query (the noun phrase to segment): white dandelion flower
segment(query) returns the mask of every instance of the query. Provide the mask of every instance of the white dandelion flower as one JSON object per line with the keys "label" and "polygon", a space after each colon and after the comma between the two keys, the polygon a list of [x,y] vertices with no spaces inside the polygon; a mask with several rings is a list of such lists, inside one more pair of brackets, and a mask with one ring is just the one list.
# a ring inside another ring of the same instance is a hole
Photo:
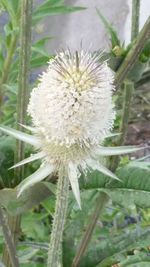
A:
{"label": "white dandelion flower", "polygon": [[38,85],[31,93],[28,109],[28,113],[32,119],[33,127],[23,126],[31,131],[32,135],[13,130],[7,127],[1,127],[1,130],[19,139],[32,145],[37,149],[38,153],[13,166],[17,167],[37,159],[41,159],[42,163],[41,167],[33,174],[24,180],[19,186],[19,195],[28,187],[42,180],[54,172],[57,172],[61,166],[65,167],[73,192],[80,207],[80,196],[78,180],[81,172],[85,172],[89,169],[97,170],[113,178],[118,179],[115,175],[99,162],[99,155],[106,156],[115,155],[132,152],[139,149],[134,147],[102,147],[103,140],[111,134],[115,117],[114,106],[112,102],[112,94],[114,90],[114,75],[112,71],[108,66],[106,62],[101,62],[101,56],[95,55],[82,51],[71,54],[69,50],[64,52],[59,53],[54,59],[50,61],[47,71],[42,74]]}

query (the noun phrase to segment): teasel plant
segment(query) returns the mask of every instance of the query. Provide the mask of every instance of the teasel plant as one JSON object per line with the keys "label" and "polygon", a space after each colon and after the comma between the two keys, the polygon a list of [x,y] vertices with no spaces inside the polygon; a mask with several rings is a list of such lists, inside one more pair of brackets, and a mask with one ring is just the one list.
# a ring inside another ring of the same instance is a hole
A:
{"label": "teasel plant", "polygon": [[[113,169],[111,165],[112,171],[103,164],[103,157],[110,156],[116,156],[122,154],[134,152],[144,148],[132,146],[123,146],[118,140],[119,146],[108,147],[102,146],[105,139],[114,135],[112,131],[115,118],[115,108],[112,99],[113,92],[123,82],[124,78],[136,61],[135,54],[137,55],[137,45],[139,55],[144,45],[143,36],[147,41],[149,23],[149,19],[143,29],[125,62],[121,66],[116,76],[105,61],[102,60],[102,55],[97,53],[93,54],[83,50],[72,52],[68,49],[64,51],[59,52],[53,59],[48,62],[48,69],[40,76],[38,85],[32,90],[29,101],[27,112],[32,120],[32,125],[25,125],[23,120],[18,121],[23,128],[31,132],[31,134],[4,126],[0,127],[2,132],[12,136],[21,141],[31,145],[35,148],[36,153],[25,159],[19,158],[20,162],[16,163],[12,168],[19,168],[25,164],[37,160],[41,160],[41,166],[37,171],[26,178],[17,186],[18,199],[23,192],[48,176],[57,175],[57,186],[55,210],[48,254],[48,261],[47,266],[52,267],[61,266],[61,253],[62,237],[65,223],[69,192],[70,186],[80,209],[82,209],[82,204],[80,198],[79,180],[81,173],[86,176],[88,171],[97,170],[113,179],[120,179],[113,173]],[[91,236],[94,226],[93,224],[89,237]],[[100,201],[105,204],[107,198]],[[127,123],[126,121],[125,126],[122,130],[125,131]],[[29,44],[29,42],[25,44],[25,49]],[[79,263],[73,263],[75,267]],[[28,63],[26,58],[25,67]],[[121,131],[120,136],[125,134]],[[96,212],[99,213],[99,206]],[[126,117],[124,108],[124,118]],[[84,247],[84,252],[88,242]]]}
{"label": "teasel plant", "polygon": [[[30,52],[31,48],[31,38],[32,8],[32,4],[33,4],[32,0],[23,0],[21,4],[19,3],[16,10],[17,16],[17,20],[20,12],[20,35],[19,42],[20,46],[19,61],[18,89],[17,100],[17,110],[16,127],[19,131],[22,127],[20,123],[25,123],[25,113],[28,93],[29,85]],[[5,239],[5,245],[3,251],[2,260],[5,266],[10,267],[15,267],[19,266],[19,262],[17,256],[16,248],[21,230],[21,215],[13,216],[9,215],[4,211],[2,207],[0,207],[1,221],[3,231]],[[0,84],[1,86],[7,82],[9,71],[12,61],[16,47],[18,33],[17,31],[12,38],[5,62],[1,82]],[[15,162],[22,160],[24,157],[24,144],[17,139],[15,153]],[[14,177],[12,183],[14,182],[16,184],[24,178],[24,168],[19,168],[14,171]],[[15,27],[16,23],[14,19]],[[5,3],[7,7],[7,3]]]}

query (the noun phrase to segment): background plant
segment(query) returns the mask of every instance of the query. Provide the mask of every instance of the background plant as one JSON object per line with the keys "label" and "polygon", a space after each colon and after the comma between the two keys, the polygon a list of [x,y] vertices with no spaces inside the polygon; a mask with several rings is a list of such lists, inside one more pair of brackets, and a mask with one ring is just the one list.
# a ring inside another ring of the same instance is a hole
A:
{"label": "background plant", "polygon": [[[150,174],[149,162],[143,162],[143,160],[129,162],[128,157],[122,159],[117,170],[117,175],[122,179],[122,183],[114,182],[109,182],[108,178],[97,172],[90,173],[86,182],[81,178],[80,182],[83,207],[80,212],[70,192],[67,221],[64,234],[63,251],[63,264],[65,267],[74,266],[78,266],[71,262],[76,254],[78,257],[78,247],[81,241],[83,234],[87,228],[90,219],[94,211],[97,215],[92,231],[97,221],[96,227],[93,233],[91,242],[87,241],[88,248],[80,260],[79,266],[93,267],[104,266],[113,266],[113,264],[118,263],[122,266],[133,266],[137,263],[139,267],[145,266],[149,264],[149,200],[150,193],[149,184],[149,172]],[[54,212],[55,196],[55,178],[50,182],[38,183],[34,188],[30,188],[27,193],[23,195],[19,202],[16,196],[16,191],[14,187],[18,182],[12,171],[6,170],[14,163],[14,152],[16,149],[16,144],[10,137],[2,136],[0,144],[1,162],[1,181],[0,202],[10,215],[22,216],[22,230],[17,248],[21,266],[46,266],[45,260],[48,248],[48,234]],[[132,25],[132,38],[131,43],[127,48],[122,44],[113,28],[102,15],[98,12],[110,36],[112,46],[109,52],[105,55],[109,60],[110,65],[116,72],[116,86],[119,88],[117,92],[116,103],[118,110],[122,108],[122,99],[124,103],[123,115],[118,113],[118,118],[116,122],[116,131],[119,126],[123,134],[118,138],[115,137],[107,141],[113,145],[120,144],[124,141],[129,115],[129,108],[128,103],[126,108],[126,103],[136,89],[139,84],[149,82],[150,31],[149,18],[143,30],[138,36],[133,30]],[[16,110],[16,105],[18,90],[18,78],[20,45],[18,41],[19,35],[19,30],[20,12],[21,8],[20,1],[1,1],[1,5],[8,15],[8,22],[5,26],[1,46],[1,63],[0,67],[1,73],[1,120],[3,124],[15,125],[17,117]],[[72,12],[81,8],[65,7],[62,1],[51,1],[44,2],[41,6],[33,8],[33,25],[47,15],[64,12]],[[31,55],[30,60],[31,70],[45,65],[48,59],[52,56],[45,52],[44,45],[49,37],[38,41],[31,46]],[[101,211],[100,201],[105,194],[110,198],[109,202],[106,202],[106,207],[99,219],[99,211]],[[28,174],[37,168],[38,163],[25,167],[25,173]],[[133,10],[139,13],[138,9],[140,1],[133,0]],[[113,170],[118,164],[118,158],[115,158],[115,163],[111,160],[109,164]],[[138,16],[132,17],[133,25],[138,24]],[[24,154],[28,154],[32,151],[26,146]],[[125,77],[129,79],[122,87],[121,85]],[[3,238],[1,234],[0,245],[2,250]],[[33,81],[31,78],[30,87],[33,87]],[[26,97],[24,103],[28,102]],[[7,188],[12,186],[12,190]]]}

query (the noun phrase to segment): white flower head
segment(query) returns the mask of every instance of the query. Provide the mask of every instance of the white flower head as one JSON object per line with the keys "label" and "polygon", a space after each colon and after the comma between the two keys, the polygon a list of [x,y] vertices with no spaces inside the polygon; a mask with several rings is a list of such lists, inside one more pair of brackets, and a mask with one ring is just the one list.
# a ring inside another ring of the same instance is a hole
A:
{"label": "white flower head", "polygon": [[40,82],[37,88],[34,88],[31,94],[28,110],[29,115],[31,115],[34,126],[38,128],[38,132],[41,136],[42,140],[46,139],[46,144],[70,147],[74,145],[85,146],[89,147],[100,144],[112,128],[115,115],[112,102],[112,91],[114,90],[113,81],[114,74],[105,62],[100,62],[100,56],[89,54],[82,51],[80,53],[76,52],[73,55],[68,51],[57,55],[54,60],[49,62],[48,70],[44,73],[40,79]]}
{"label": "white flower head", "polygon": [[99,162],[99,155],[105,156],[131,152],[135,150],[135,147],[123,148],[116,148],[102,147],[102,142],[110,133],[112,129],[115,117],[114,106],[112,102],[112,95],[114,88],[113,82],[114,80],[114,75],[111,69],[108,67],[107,62],[102,62],[101,55],[93,54],[82,51],[71,54],[69,50],[58,54],[54,59],[50,61],[47,71],[42,74],[38,85],[31,93],[28,109],[28,114],[32,117],[33,128],[24,126],[33,132],[33,136],[21,132],[4,127],[1,130],[35,146],[40,151],[36,154],[13,166],[16,167],[40,158],[43,162],[39,170],[24,180],[19,187],[19,194],[26,188],[43,179],[50,174],[59,170],[60,166],[64,165],[74,194],[80,207],[80,197],[78,181],[81,171],[85,172],[90,168],[94,170],[96,169],[116,179],[118,178]]}

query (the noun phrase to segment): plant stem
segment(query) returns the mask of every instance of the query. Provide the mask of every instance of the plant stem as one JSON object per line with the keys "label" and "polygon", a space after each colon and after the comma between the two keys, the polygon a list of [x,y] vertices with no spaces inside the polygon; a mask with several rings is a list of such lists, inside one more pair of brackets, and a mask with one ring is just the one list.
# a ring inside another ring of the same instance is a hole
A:
{"label": "plant stem", "polygon": [[[120,146],[124,143],[128,127],[129,118],[130,114],[130,108],[133,94],[134,90],[134,83],[126,80],[124,83],[124,90],[123,105],[122,116],[119,131],[121,133],[118,138],[115,144],[116,146]],[[119,156],[115,156],[117,157],[112,157],[110,161],[110,165],[109,167],[113,173],[116,169],[118,165],[119,161]]]}
{"label": "plant stem", "polygon": [[[25,120],[26,107],[27,97],[28,86],[29,74],[30,50],[31,44],[31,31],[32,9],[32,0],[22,0],[21,7],[21,22],[20,45],[20,58],[19,75],[18,88],[17,111],[17,128],[19,129],[22,127],[18,124],[20,123],[24,124]],[[8,214],[8,218],[10,229],[12,232],[13,237],[15,246],[17,244],[18,236],[18,232],[20,232],[20,230],[21,216],[11,217]],[[21,161],[24,157],[24,147],[22,142],[18,141],[17,141],[16,145],[16,149],[15,162]],[[24,177],[24,169],[25,168],[21,167],[15,170],[15,183],[14,185],[18,184]],[[7,267],[11,267],[10,258],[8,254],[6,246],[4,249],[3,255],[3,259],[4,263]]]}
{"label": "plant stem", "polygon": [[132,42],[135,38],[136,39],[137,36],[139,31],[139,26],[140,10],[140,0],[132,0],[132,18],[131,33],[131,40]]}
{"label": "plant stem", "polygon": [[78,248],[77,254],[76,255],[73,260],[71,267],[77,267],[79,264],[82,256],[83,256],[86,249],[88,245],[92,235],[94,229],[96,224],[99,217],[99,215],[102,211],[105,205],[108,200],[108,197],[106,193],[103,192],[102,191],[96,201],[95,209],[91,217],[90,223],[88,225],[86,229],[86,231]]}
{"label": "plant stem", "polygon": [[[134,83],[131,81],[125,81],[124,84],[124,90],[123,105],[122,118],[119,131],[121,134],[118,138],[116,142],[116,145],[120,146],[121,145],[124,143],[127,130],[128,126],[129,117],[130,113],[130,108],[133,94],[134,90]],[[132,16],[131,35],[131,43],[137,37],[139,30],[139,26],[140,8],[140,0],[132,0]],[[115,171],[118,165],[119,161],[119,156],[115,156],[117,157],[112,157],[111,161],[111,165],[110,167],[112,171]]]}
{"label": "plant stem", "polygon": [[10,46],[9,46],[5,61],[4,60],[4,64],[2,76],[0,83],[0,107],[3,103],[3,90],[2,85],[6,83],[8,78],[10,66],[11,66],[12,58],[13,58],[16,47],[17,40],[18,36],[16,33],[15,35],[13,35],[10,42]]}
{"label": "plant stem", "polygon": [[[137,58],[141,51],[144,46],[145,42],[149,39],[150,35],[150,17],[149,17],[137,39],[137,41],[129,53],[116,74],[115,83],[116,87],[122,86],[121,85],[128,73],[131,69],[135,63]],[[73,260],[72,267],[78,267],[81,259],[85,252],[89,243],[96,225],[98,219],[105,205],[109,199],[108,195],[104,193],[100,193],[98,200],[96,203],[95,210],[91,217],[91,221],[87,227],[83,237],[81,243]],[[132,96],[133,95],[134,83],[130,81],[126,81],[124,84],[124,90],[125,88],[124,94],[123,107],[122,118],[120,126],[120,130],[121,134],[118,139],[116,145],[122,145],[124,141],[126,135],[128,124],[130,112],[130,108]],[[132,28],[131,30],[132,34],[132,38],[136,38],[138,31],[139,19],[140,5],[140,1],[133,0],[132,4],[134,5],[137,4],[136,8],[136,12],[132,16]],[[111,171],[115,172],[119,162],[119,157],[116,156],[110,160],[109,167]],[[136,32],[135,29],[136,25],[137,27]],[[132,5],[132,10],[134,7]]]}
{"label": "plant stem", "polygon": [[[24,0],[22,1],[21,12],[21,23],[20,44],[20,62],[19,71],[18,88],[17,109],[17,129],[19,130],[23,130],[20,124],[18,123],[24,124],[25,122],[25,118],[27,102],[29,83],[29,72],[30,62],[31,40],[31,32],[32,10],[32,0]],[[23,142],[17,140],[16,151],[16,155],[15,162],[21,161],[24,157],[24,146]],[[15,174],[15,181],[18,183],[23,179],[24,175],[24,169],[22,166],[21,168],[17,168]]]}
{"label": "plant stem", "polygon": [[56,201],[54,218],[53,222],[51,235],[50,239],[50,243],[48,255],[48,262],[47,266],[50,267],[62,266],[61,265],[62,241],[63,233],[66,217],[67,208],[68,204],[69,184],[69,180],[67,176],[65,174],[63,169],[59,171],[58,180],[56,197]]}
{"label": "plant stem", "polygon": [[114,83],[117,90],[119,88],[126,77],[131,69],[132,69],[138,58],[145,44],[148,40],[150,37],[150,16],[149,16],[145,24],[139,34],[137,38],[135,43],[127,55],[117,72],[115,77],[115,81]]}
{"label": "plant stem", "polygon": [[[7,223],[6,215],[5,214],[2,208],[0,206],[0,223],[2,227],[3,232],[5,240],[5,241],[9,255],[9,257],[11,264],[12,267],[19,267],[19,262],[17,257],[16,252],[14,241],[12,237],[11,232]],[[8,266],[7,264],[6,266]]]}

